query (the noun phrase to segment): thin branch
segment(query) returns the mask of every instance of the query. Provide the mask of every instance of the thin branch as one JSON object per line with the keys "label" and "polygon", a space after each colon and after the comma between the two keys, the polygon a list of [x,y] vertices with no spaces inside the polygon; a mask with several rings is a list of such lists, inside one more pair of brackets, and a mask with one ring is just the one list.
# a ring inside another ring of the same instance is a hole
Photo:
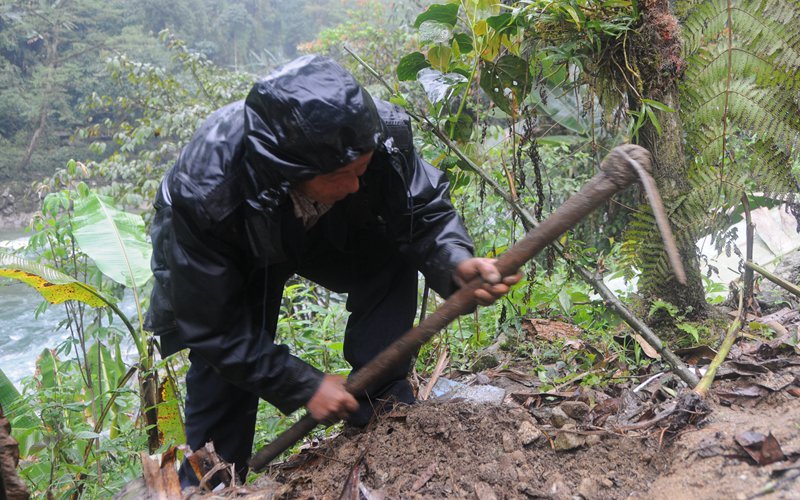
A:
{"label": "thin branch", "polygon": [[738,315],[727,331],[726,336],[717,354],[712,361],[701,381],[697,385],[694,390],[701,398],[705,398],[719,367],[728,355],[733,344],[738,337],[743,324],[741,319],[745,313],[744,302],[744,292],[740,290]]}
{"label": "thin branch", "polygon": [[800,297],[800,287],[797,286],[780,278],[762,267],[752,262],[746,262],[745,266],[759,273],[769,280],[798,297]]}

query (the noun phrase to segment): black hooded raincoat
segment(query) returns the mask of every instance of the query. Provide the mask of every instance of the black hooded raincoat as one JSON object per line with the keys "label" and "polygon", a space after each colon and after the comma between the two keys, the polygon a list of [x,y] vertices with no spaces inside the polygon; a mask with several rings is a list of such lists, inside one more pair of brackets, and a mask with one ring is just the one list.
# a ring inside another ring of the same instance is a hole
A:
{"label": "black hooded raincoat", "polygon": [[[293,234],[285,230],[287,217],[293,217],[289,190],[299,182],[338,169],[370,151],[375,151],[356,195],[364,202],[364,211],[381,224],[405,256],[423,273],[434,290],[445,296],[453,292],[452,274],[457,263],[472,256],[472,244],[449,199],[449,183],[441,172],[422,160],[414,151],[408,116],[399,108],[383,101],[374,102],[353,77],[330,59],[308,55],[290,63],[256,84],[246,99],[216,110],[202,125],[163,180],[156,202],[156,212],[151,231],[154,246],[153,267],[156,281],[145,326],[161,337],[164,356],[188,347],[216,370],[226,381],[255,393],[288,414],[307,402],[321,383],[322,373],[290,353],[286,346],[274,344],[274,319],[264,318],[264,282],[270,266],[290,259]],[[340,220],[334,237],[346,241],[349,220]]]}

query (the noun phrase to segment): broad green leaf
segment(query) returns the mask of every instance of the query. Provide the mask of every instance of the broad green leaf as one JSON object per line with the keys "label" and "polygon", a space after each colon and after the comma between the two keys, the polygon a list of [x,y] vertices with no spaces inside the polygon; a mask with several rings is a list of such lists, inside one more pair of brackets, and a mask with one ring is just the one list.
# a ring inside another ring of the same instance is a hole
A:
{"label": "broad green leaf", "polygon": [[422,53],[418,52],[414,52],[401,58],[397,68],[397,76],[400,81],[412,81],[416,79],[419,72],[422,68],[430,67],[430,64]]}
{"label": "broad green leaf", "polygon": [[513,104],[518,106],[530,92],[532,85],[528,61],[513,55],[508,54],[501,57],[493,63],[485,64],[481,73],[480,86],[489,96],[494,103],[507,114],[511,114]]}
{"label": "broad green leaf", "polygon": [[427,68],[420,71],[418,79],[422,85],[430,102],[434,104],[447,100],[452,94],[455,89],[466,84],[468,78],[456,73],[449,73],[445,74],[433,69]]}
{"label": "broad green leaf", "polygon": [[446,72],[450,66],[451,56],[451,50],[450,46],[437,45],[431,48],[428,52],[428,58],[433,68],[441,72]]}
{"label": "broad green leaf", "polygon": [[20,396],[19,392],[0,367],[0,407],[3,407],[6,411]]}
{"label": "broad green leaf", "polygon": [[12,430],[19,431],[22,429],[35,429],[39,427],[40,423],[33,409],[20,395],[15,386],[0,368],[0,405],[6,417],[12,424]]}
{"label": "broad green leaf", "polygon": [[509,28],[513,28],[514,26],[512,23],[513,17],[510,13],[506,12],[499,15],[490,17],[486,19],[486,23],[497,32],[501,32]]}
{"label": "broad green leaf", "polygon": [[419,28],[425,21],[434,21],[448,25],[452,27],[456,25],[459,6],[458,4],[433,4],[424,12],[417,17],[414,23],[414,27]]}
{"label": "broad green leaf", "polygon": [[423,45],[433,44],[438,45],[447,44],[450,40],[452,36],[452,31],[451,27],[443,23],[435,21],[425,21],[419,28],[420,43]]}
{"label": "broad green leaf", "polygon": [[87,361],[95,379],[99,373],[102,377],[102,387],[100,387],[102,392],[107,392],[116,386],[118,381],[125,373],[124,365],[120,371],[120,364],[116,361],[107,347],[101,343],[96,342],[90,346]]}
{"label": "broad green leaf", "polygon": [[141,287],[152,275],[150,268],[151,247],[146,239],[144,222],[140,216],[125,212],[114,207],[112,199],[93,193],[75,202],[74,235],[82,251],[92,258],[101,272],[116,282],[129,287]]}
{"label": "broad green leaf", "polygon": [[558,295],[558,301],[563,313],[568,314],[572,307],[573,302],[571,297],[566,291],[562,289]]}
{"label": "broad green leaf", "polygon": [[642,101],[645,104],[649,106],[664,112],[672,113],[676,110],[667,105],[658,101],[643,98]]}
{"label": "broad green leaf", "polygon": [[454,35],[453,40],[456,43],[461,54],[467,54],[473,51],[474,47],[470,36],[464,33],[459,33]]}
{"label": "broad green leaf", "polygon": [[568,13],[579,30],[581,29],[581,19],[582,15],[579,15],[578,11],[573,7],[569,5],[565,5],[561,8],[567,13]]}
{"label": "broad green leaf", "polygon": [[160,444],[169,444],[173,445],[186,443],[184,424],[182,418],[176,389],[170,377],[166,377],[160,385],[158,396],[159,400],[157,414],[157,422]]}
{"label": "broad green leaf", "polygon": [[36,367],[40,389],[56,389],[60,388],[59,364],[58,360],[50,349],[44,349],[39,356],[36,362]]}
{"label": "broad green leaf", "polygon": [[101,434],[91,431],[83,430],[85,431],[80,431],[75,434],[75,438],[80,439],[96,439],[101,437]]}
{"label": "broad green leaf", "polygon": [[474,119],[468,114],[462,112],[458,117],[457,122],[455,116],[448,119],[448,123],[446,129],[452,138],[459,142],[466,142],[470,140],[474,126]]}
{"label": "broad green leaf", "polygon": [[659,121],[652,109],[649,107],[645,107],[645,109],[647,116],[656,130],[657,134],[661,136],[662,129]]}
{"label": "broad green leaf", "polygon": [[22,257],[0,252],[0,277],[8,277],[25,283],[34,288],[50,303],[59,304],[67,300],[77,300],[93,307],[103,307],[107,302],[95,288],[78,281],[70,276],[38,263]]}
{"label": "broad green leaf", "polygon": [[552,135],[539,137],[536,140],[539,145],[559,146],[564,145],[572,145],[580,143],[586,140],[582,137],[577,135]]}

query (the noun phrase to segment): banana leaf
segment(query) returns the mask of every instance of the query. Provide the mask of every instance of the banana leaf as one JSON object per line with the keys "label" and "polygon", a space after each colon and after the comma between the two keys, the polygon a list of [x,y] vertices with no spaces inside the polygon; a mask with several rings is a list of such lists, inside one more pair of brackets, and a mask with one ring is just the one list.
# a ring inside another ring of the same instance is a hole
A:
{"label": "banana leaf", "polygon": [[12,424],[12,427],[15,433],[21,429],[30,429],[39,427],[40,423],[34,412],[32,407],[23,399],[13,383],[0,368],[0,404],[6,416]]}
{"label": "banana leaf", "polygon": [[172,378],[168,376],[164,378],[159,388],[158,397],[159,401],[157,413],[157,417],[160,445],[168,444],[173,445],[182,444],[186,442],[184,424],[182,417],[176,388]]}
{"label": "banana leaf", "polygon": [[93,307],[99,307],[108,304],[108,300],[103,297],[97,290],[90,286],[76,280],[70,276],[31,260],[16,255],[0,252],[0,277],[8,277],[25,283],[36,289],[49,303],[59,304],[67,300],[77,300]]}
{"label": "banana leaf", "polygon": [[103,274],[118,283],[130,287],[141,287],[152,275],[150,268],[151,247],[146,238],[144,222],[140,216],[120,210],[114,206],[110,198],[91,192],[75,201],[74,236],[81,250],[92,259]]}

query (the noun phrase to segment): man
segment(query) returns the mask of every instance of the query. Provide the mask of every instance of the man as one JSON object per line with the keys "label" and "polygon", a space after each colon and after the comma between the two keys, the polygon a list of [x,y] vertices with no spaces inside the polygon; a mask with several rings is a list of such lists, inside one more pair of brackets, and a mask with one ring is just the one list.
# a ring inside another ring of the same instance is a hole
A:
{"label": "man", "polygon": [[[409,365],[395,367],[388,384],[371,394],[351,395],[344,389],[344,378],[323,374],[274,342],[283,286],[295,273],[339,293],[348,293],[347,306],[350,315],[344,337],[344,356],[356,371],[412,326],[416,305],[418,271],[422,271],[432,288],[445,297],[466,280],[480,275],[488,283],[476,292],[476,300],[487,305],[506,292],[519,277],[501,278],[492,260],[472,258],[472,243],[451,204],[446,177],[415,154],[407,114],[387,103],[373,100],[348,72],[327,57],[307,56],[291,62],[255,84],[245,101],[227,105],[211,115],[194,135],[160,185],[151,234],[154,247],[153,268],[156,279],[146,326],[161,338],[163,356],[188,346],[191,366],[187,375],[186,428],[188,446],[196,450],[211,440],[224,460],[235,464],[242,480],[252,446],[258,399],[262,397],[287,415],[303,405],[319,421],[348,417],[353,425],[366,425],[380,399],[412,403],[415,397],[405,378]],[[198,482],[188,467],[181,467],[182,485]]]}

